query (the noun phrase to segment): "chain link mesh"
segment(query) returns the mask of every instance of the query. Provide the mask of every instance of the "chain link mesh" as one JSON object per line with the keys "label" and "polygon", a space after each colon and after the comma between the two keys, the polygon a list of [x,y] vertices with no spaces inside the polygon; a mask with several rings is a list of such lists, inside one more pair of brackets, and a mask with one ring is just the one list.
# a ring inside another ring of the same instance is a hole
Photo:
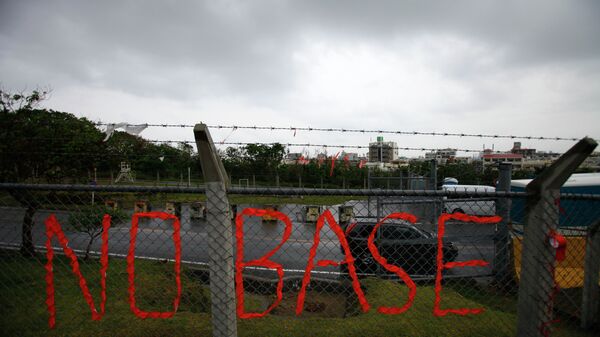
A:
{"label": "chain link mesh", "polygon": [[[555,195],[544,199],[543,213],[526,214],[526,194],[476,191],[405,191],[285,189],[231,189],[228,194],[217,186],[207,186],[205,194],[183,188],[166,192],[160,189],[95,191],[73,188],[3,188],[0,192],[0,323],[3,335],[232,335],[252,336],[277,335],[391,336],[515,336],[518,322],[519,285],[528,271],[545,270],[550,277],[540,279],[537,303],[546,318],[538,332],[543,335],[572,336],[593,336],[598,331],[580,329],[586,258],[595,258],[588,264],[597,266],[600,252],[591,253],[590,240],[600,240],[590,230],[600,219],[600,200]],[[545,225],[541,239],[549,244],[555,234],[565,239],[567,249],[564,258],[547,249],[534,253],[536,268],[521,257],[527,220],[536,215]],[[53,261],[49,266],[47,250],[47,218],[54,214],[77,263],[61,245],[60,235],[52,237]],[[106,308],[102,317],[102,220],[105,213],[111,216],[107,239]],[[132,312],[132,283],[136,308],[144,312],[166,313],[176,311],[172,318],[156,319],[151,315],[142,320]],[[57,326],[49,329],[48,293],[54,294]],[[176,238],[177,227],[172,218],[155,217],[164,213],[175,215],[180,220],[179,243]],[[132,242],[132,215],[141,212],[135,238]],[[93,312],[82,288],[87,287],[99,320],[92,320]],[[391,316],[381,307],[395,307],[403,312]],[[53,289],[48,286],[50,270],[53,278]],[[73,271],[77,265],[84,282]],[[180,244],[180,269],[176,248]],[[462,266],[461,261],[480,261]],[[267,311],[264,318],[239,318],[259,316]],[[441,214],[451,214],[444,222]]]}

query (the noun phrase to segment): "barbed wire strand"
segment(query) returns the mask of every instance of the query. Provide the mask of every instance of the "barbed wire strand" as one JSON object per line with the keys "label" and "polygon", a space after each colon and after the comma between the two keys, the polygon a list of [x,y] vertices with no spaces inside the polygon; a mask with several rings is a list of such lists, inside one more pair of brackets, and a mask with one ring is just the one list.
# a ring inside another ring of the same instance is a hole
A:
{"label": "barbed wire strand", "polygon": [[[215,145],[231,145],[235,146],[258,145],[268,145],[270,146],[278,144],[290,147],[310,147],[327,148],[369,149],[369,145],[350,145],[328,144],[297,143],[273,142],[216,142]],[[469,149],[464,149],[446,148],[442,149],[418,147],[396,147],[394,149],[412,151],[427,151],[450,150],[460,152],[482,152],[481,150]],[[178,143],[195,144],[195,141],[155,140],[147,140],[148,142],[157,143]]]}
{"label": "barbed wire strand", "polygon": [[[217,146],[236,146],[259,145],[263,145],[272,146],[277,144],[289,147],[307,147],[329,149],[369,149],[370,145],[351,145],[329,144],[297,143],[275,142],[233,142],[221,141],[214,144]],[[405,151],[427,151],[431,152],[444,151],[450,151],[474,153],[481,153],[485,151],[479,149],[473,149],[451,148],[450,147],[442,148],[414,147],[395,147],[394,149]],[[186,140],[153,140],[143,139],[143,141],[150,143],[172,145],[183,144],[194,145],[196,141]],[[90,153],[90,151],[65,151],[59,153]],[[550,152],[542,152],[539,154],[552,155],[560,155],[560,153]],[[23,153],[33,153],[36,151],[23,151]],[[66,146],[63,148],[54,148],[57,149],[64,149],[71,148]],[[500,153],[494,152],[494,154],[512,154],[510,153]]]}
{"label": "barbed wire strand", "polygon": [[[572,137],[559,137],[533,136],[511,135],[489,134],[462,133],[454,132],[434,132],[414,131],[392,130],[357,129],[335,128],[307,127],[296,127],[292,126],[288,127],[268,126],[253,126],[231,125],[223,125],[211,124],[213,125],[206,125],[210,128],[221,129],[244,129],[259,130],[282,131],[294,131],[292,132],[302,131],[356,133],[396,134],[401,135],[426,136],[439,136],[462,137],[492,138],[499,139],[516,139],[539,140],[568,141],[576,141],[580,138]],[[143,126],[152,127],[175,128],[193,128],[195,125],[187,124],[155,124],[146,123],[142,124],[126,124],[126,126]],[[116,123],[95,122],[96,126],[116,125]]]}

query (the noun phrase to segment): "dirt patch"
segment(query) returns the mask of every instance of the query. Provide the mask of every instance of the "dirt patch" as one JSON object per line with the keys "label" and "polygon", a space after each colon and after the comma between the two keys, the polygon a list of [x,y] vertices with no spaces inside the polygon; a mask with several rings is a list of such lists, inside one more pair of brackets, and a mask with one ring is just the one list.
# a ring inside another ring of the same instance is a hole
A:
{"label": "dirt patch", "polygon": [[325,293],[317,291],[312,291],[308,290],[306,294],[303,313],[299,316],[296,316],[297,293],[284,293],[282,301],[271,313],[271,314],[279,316],[291,316],[300,318],[317,317],[343,317],[347,316],[346,312],[349,305],[353,305],[354,300],[341,293]]}

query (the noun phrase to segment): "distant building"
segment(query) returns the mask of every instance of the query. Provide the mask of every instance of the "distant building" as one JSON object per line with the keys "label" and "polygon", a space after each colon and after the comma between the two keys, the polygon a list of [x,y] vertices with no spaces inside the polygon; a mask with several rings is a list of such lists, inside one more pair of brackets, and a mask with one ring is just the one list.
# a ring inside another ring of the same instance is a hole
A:
{"label": "distant building", "polygon": [[448,162],[452,162],[456,157],[456,150],[448,148],[446,149],[441,149],[434,151],[425,153],[425,159],[428,160],[436,160],[438,164],[445,164]]}
{"label": "distant building", "polygon": [[[359,158],[361,158],[358,153],[350,153],[342,152],[338,157],[338,159],[345,160],[347,160],[351,162],[358,162],[362,159]],[[345,158],[347,159],[344,159]]]}
{"label": "distant building", "polygon": [[473,157],[464,156],[462,157],[455,157],[451,160],[448,160],[447,163],[458,163],[469,164],[474,162],[474,161]]}
{"label": "distant building", "polygon": [[379,136],[377,138],[377,142],[373,142],[369,143],[369,148],[368,161],[372,163],[390,163],[398,158],[398,145],[394,142],[384,142],[383,137]]}
{"label": "distant building", "polygon": [[481,157],[484,166],[495,165],[499,163],[507,162],[512,164],[513,168],[517,169],[521,169],[523,165],[524,160],[524,156],[522,154],[510,153],[492,152],[492,150],[486,149],[483,153]]}
{"label": "distant building", "polygon": [[547,159],[539,158],[535,158],[531,159],[524,159],[524,160],[520,168],[524,170],[535,170],[533,169],[549,166],[552,164],[553,160],[551,159],[545,158]]}
{"label": "distant building", "polygon": [[540,151],[530,148],[524,148],[521,146],[521,142],[513,142],[513,148],[508,152],[496,152],[490,149],[485,149],[481,154],[481,158],[483,166],[487,166],[503,162],[507,162],[512,164],[514,169],[525,170],[532,170],[551,165],[553,161],[560,157],[560,154],[552,152]]}
{"label": "distant building", "polygon": [[392,164],[398,167],[408,167],[410,163],[410,159],[406,157],[400,157],[398,158],[392,162]]}
{"label": "distant building", "polygon": [[600,170],[600,152],[593,152],[590,156],[585,159],[583,163],[578,167],[581,168],[596,170]]}
{"label": "distant building", "polygon": [[370,169],[376,169],[383,172],[392,171],[398,168],[398,164],[379,162],[367,162],[364,166]]}
{"label": "distant building", "polygon": [[559,153],[552,152],[540,151],[541,152],[536,152],[536,154],[535,158],[538,159],[550,160],[553,161],[557,159],[562,155]]}
{"label": "distant building", "polygon": [[510,152],[514,154],[519,154],[523,155],[524,158],[531,158],[536,156],[536,149],[524,148],[521,147],[521,142],[514,142],[513,147]]}
{"label": "distant building", "polygon": [[301,157],[302,157],[302,153],[289,153],[284,157],[283,162],[283,163],[289,165],[296,164]]}

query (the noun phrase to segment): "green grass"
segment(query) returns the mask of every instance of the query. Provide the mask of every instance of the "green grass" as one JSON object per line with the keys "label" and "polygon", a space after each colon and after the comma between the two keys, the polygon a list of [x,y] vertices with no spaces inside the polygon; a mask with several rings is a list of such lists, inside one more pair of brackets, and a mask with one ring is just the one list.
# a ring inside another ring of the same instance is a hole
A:
{"label": "green grass", "polygon": [[367,197],[347,196],[280,196],[264,196],[242,195],[229,195],[230,203],[235,204],[270,204],[274,205],[291,204],[314,205],[334,205],[341,204],[347,201],[354,200],[363,200]]}
{"label": "green grass", "polygon": [[[127,299],[127,275],[124,260],[111,257],[108,274],[106,314],[101,321],[92,321],[89,309],[64,257],[56,255],[55,268],[57,326],[49,331],[47,323],[48,316],[45,304],[44,257],[24,258],[13,252],[0,252],[0,327],[2,335],[15,336],[211,336],[210,302],[208,288],[184,266],[182,273],[183,294],[178,312],[172,319],[139,319],[130,311]],[[418,284],[415,303],[406,313],[391,316],[379,314],[376,310],[379,305],[401,305],[406,301],[407,287],[400,283],[376,279],[363,279],[362,284],[372,308],[369,313],[360,313],[346,318],[306,313],[300,317],[273,314],[261,319],[238,320],[238,331],[240,336],[484,336],[514,336],[516,321],[516,297],[488,293],[469,283],[447,282],[442,293],[442,308],[483,307],[486,311],[480,315],[435,317],[432,312],[435,293],[432,284]],[[172,263],[136,260],[136,297],[140,308],[144,310],[169,311],[176,291]],[[99,263],[95,260],[84,262],[80,260],[82,272],[86,278],[96,304],[99,305]],[[264,297],[246,292],[246,311],[261,311],[269,304]],[[561,324],[553,336],[593,336],[570,326]],[[319,295],[318,291],[308,291],[306,301],[321,301],[332,294]],[[356,306],[354,294],[350,294],[347,300]],[[288,300],[293,308],[294,300]]]}
{"label": "green grass", "polygon": [[[232,195],[228,195],[230,204],[266,204],[279,205],[284,204],[325,205],[334,205],[343,203],[352,200],[359,200],[366,199],[366,197],[340,196],[266,196],[244,195]],[[126,193],[121,193],[117,194],[112,194],[111,197],[106,196],[103,198],[111,198],[120,201],[126,205],[132,205],[137,200],[146,199],[151,201],[155,200],[164,203],[164,201],[189,202],[206,201],[206,196],[202,194],[176,193],[155,193],[150,195],[146,194]]]}
{"label": "green grass", "polygon": [[[48,317],[45,304],[45,271],[43,265],[45,258],[38,259],[26,259],[14,254],[5,254],[1,255],[2,272],[0,276],[0,285],[2,289],[0,297],[0,324],[4,336],[106,336],[117,335],[140,336],[169,336],[174,331],[181,336],[195,334],[210,335],[209,308],[210,299],[206,287],[190,278],[186,272],[181,275],[183,288],[181,302],[177,315],[169,320],[137,319],[130,310],[128,302],[126,265],[123,259],[110,259],[107,281],[107,293],[106,314],[101,321],[92,321],[90,311],[64,257],[55,256],[56,326],[55,330],[49,330],[47,321]],[[170,311],[175,292],[175,285],[173,267],[170,263],[144,261],[136,261],[136,279],[138,307],[143,310]],[[99,270],[99,261],[82,262],[80,258],[81,270],[92,293],[97,309],[100,301]]]}
{"label": "green grass", "polygon": [[[267,204],[273,205],[290,204],[313,205],[337,205],[352,200],[366,200],[364,196],[325,195],[321,196],[267,196],[245,195],[233,195],[229,194],[229,200],[230,204],[256,204],[260,205]],[[132,209],[135,201],[142,200],[148,200],[152,203],[162,207],[165,201],[171,201],[188,203],[201,201],[206,202],[206,194],[178,193],[158,193],[106,192],[96,192],[95,197],[96,203],[102,203],[106,200],[115,200],[119,202],[121,208],[128,208]],[[81,192],[59,191],[50,193],[38,193],[32,196],[43,204],[40,208],[69,210],[76,209],[82,205],[91,205],[91,192]],[[19,206],[19,203],[6,192],[0,192],[0,206]]]}

